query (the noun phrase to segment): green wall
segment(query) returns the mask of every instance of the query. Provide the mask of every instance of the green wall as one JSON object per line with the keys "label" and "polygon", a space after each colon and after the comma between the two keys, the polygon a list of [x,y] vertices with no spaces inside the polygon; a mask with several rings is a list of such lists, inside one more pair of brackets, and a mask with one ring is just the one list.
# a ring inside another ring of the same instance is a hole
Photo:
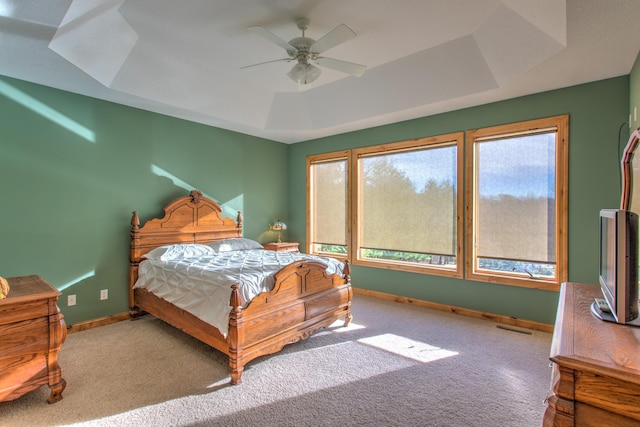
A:
{"label": "green wall", "polygon": [[[564,114],[570,114],[569,145],[569,280],[597,284],[598,236],[598,213],[601,208],[619,207],[620,193],[618,143],[620,126],[627,121],[629,101],[629,77],[626,76],[485,105],[301,143],[291,146],[289,156],[290,190],[288,226],[291,238],[304,242],[306,213],[305,159],[307,155],[354,148],[520,121]],[[354,266],[351,279],[356,287],[431,301],[439,303],[552,324],[555,318],[558,294],[554,292],[505,286],[422,274]],[[628,128],[623,127],[621,137],[625,142],[628,135]]]}
{"label": "green wall", "polygon": [[[198,124],[0,76],[0,275],[7,277],[37,273],[64,293],[58,303],[68,325],[127,311],[128,252],[131,212],[138,209],[142,221],[163,215],[162,207],[174,198],[187,195],[190,188],[197,188],[223,205],[225,215],[235,218],[237,209],[243,211],[245,236],[265,242],[274,236],[267,234],[268,224],[278,217],[287,217],[287,145]],[[100,289],[109,289],[109,300],[99,301]],[[76,294],[78,304],[67,308],[67,297]]]}
{"label": "green wall", "polygon": [[[306,155],[390,142],[566,113],[570,114],[569,280],[596,284],[597,272],[597,216],[600,208],[619,206],[618,136],[621,124],[628,120],[630,100],[630,76],[612,79],[292,145],[283,144],[173,118],[0,76],[0,237],[0,275],[7,277],[37,273],[63,292],[59,305],[69,325],[126,311],[129,232],[132,210],[139,210],[142,221],[162,215],[162,206],[176,197],[188,194],[188,189],[196,187],[222,204],[228,217],[238,210],[243,210],[245,236],[264,242],[272,239],[266,228],[275,218],[283,218],[289,227],[284,238],[304,243],[306,223],[306,180],[305,161]],[[352,275],[354,286],[546,323],[554,322],[558,293],[356,266]],[[77,295],[77,306],[65,306],[69,294]],[[109,300],[99,301],[100,289],[109,289]],[[626,127],[620,137],[625,142],[629,132]]]}

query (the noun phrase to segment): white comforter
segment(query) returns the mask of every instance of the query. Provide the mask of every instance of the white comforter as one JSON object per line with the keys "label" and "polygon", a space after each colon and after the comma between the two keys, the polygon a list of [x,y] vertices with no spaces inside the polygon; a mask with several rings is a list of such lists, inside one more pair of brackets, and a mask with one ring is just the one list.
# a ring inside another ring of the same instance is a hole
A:
{"label": "white comforter", "polygon": [[184,257],[173,260],[150,259],[142,261],[139,268],[139,277],[134,287],[146,289],[158,296],[187,311],[204,321],[214,326],[226,337],[228,330],[230,308],[231,285],[238,283],[244,306],[248,304],[253,298],[262,292],[272,290],[274,283],[274,273],[294,261],[306,259],[317,260],[327,265],[327,274],[343,273],[343,264],[336,259],[291,252],[278,252],[260,249],[230,251],[195,257]]}

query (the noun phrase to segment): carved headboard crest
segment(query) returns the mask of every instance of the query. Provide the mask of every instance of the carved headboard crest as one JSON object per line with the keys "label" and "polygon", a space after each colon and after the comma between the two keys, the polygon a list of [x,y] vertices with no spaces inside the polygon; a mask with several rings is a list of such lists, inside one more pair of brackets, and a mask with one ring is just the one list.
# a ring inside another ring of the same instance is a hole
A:
{"label": "carved headboard crest", "polygon": [[192,190],[190,193],[190,195],[194,204],[198,204],[202,196],[202,192],[198,190]]}

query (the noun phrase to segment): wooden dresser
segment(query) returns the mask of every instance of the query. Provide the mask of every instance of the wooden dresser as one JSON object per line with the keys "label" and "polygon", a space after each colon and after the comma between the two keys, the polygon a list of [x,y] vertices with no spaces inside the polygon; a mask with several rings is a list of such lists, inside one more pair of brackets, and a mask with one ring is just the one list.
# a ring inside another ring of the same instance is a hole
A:
{"label": "wooden dresser", "polygon": [[49,385],[51,392],[47,402],[52,403],[60,400],[66,384],[58,364],[58,353],[66,337],[67,332],[63,316],[56,304],[60,293],[37,275],[8,278],[10,289],[7,298],[0,300],[0,401],[13,400],[44,385]]}
{"label": "wooden dresser", "polygon": [[601,297],[599,286],[571,283],[564,283],[561,288],[550,358],[553,362],[552,388],[544,418],[543,426],[640,426],[640,328],[601,321],[591,314],[590,307],[595,298]]}

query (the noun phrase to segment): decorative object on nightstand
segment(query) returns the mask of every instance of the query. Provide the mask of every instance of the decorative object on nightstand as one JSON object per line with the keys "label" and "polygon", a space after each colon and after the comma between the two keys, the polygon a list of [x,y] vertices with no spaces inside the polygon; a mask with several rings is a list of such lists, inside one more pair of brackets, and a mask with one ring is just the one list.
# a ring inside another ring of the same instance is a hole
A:
{"label": "decorative object on nightstand", "polygon": [[298,249],[299,243],[297,242],[273,242],[269,243],[264,243],[263,246],[265,249],[280,252],[299,252],[299,247]]}
{"label": "decorative object on nightstand", "polygon": [[276,243],[281,243],[281,230],[285,230],[287,229],[287,225],[279,219],[274,222],[274,223],[270,224],[269,229],[272,231],[276,231],[277,233],[277,238]]}
{"label": "decorative object on nightstand", "polygon": [[4,277],[0,277],[0,299],[2,299],[6,298],[10,289],[8,282]]}

